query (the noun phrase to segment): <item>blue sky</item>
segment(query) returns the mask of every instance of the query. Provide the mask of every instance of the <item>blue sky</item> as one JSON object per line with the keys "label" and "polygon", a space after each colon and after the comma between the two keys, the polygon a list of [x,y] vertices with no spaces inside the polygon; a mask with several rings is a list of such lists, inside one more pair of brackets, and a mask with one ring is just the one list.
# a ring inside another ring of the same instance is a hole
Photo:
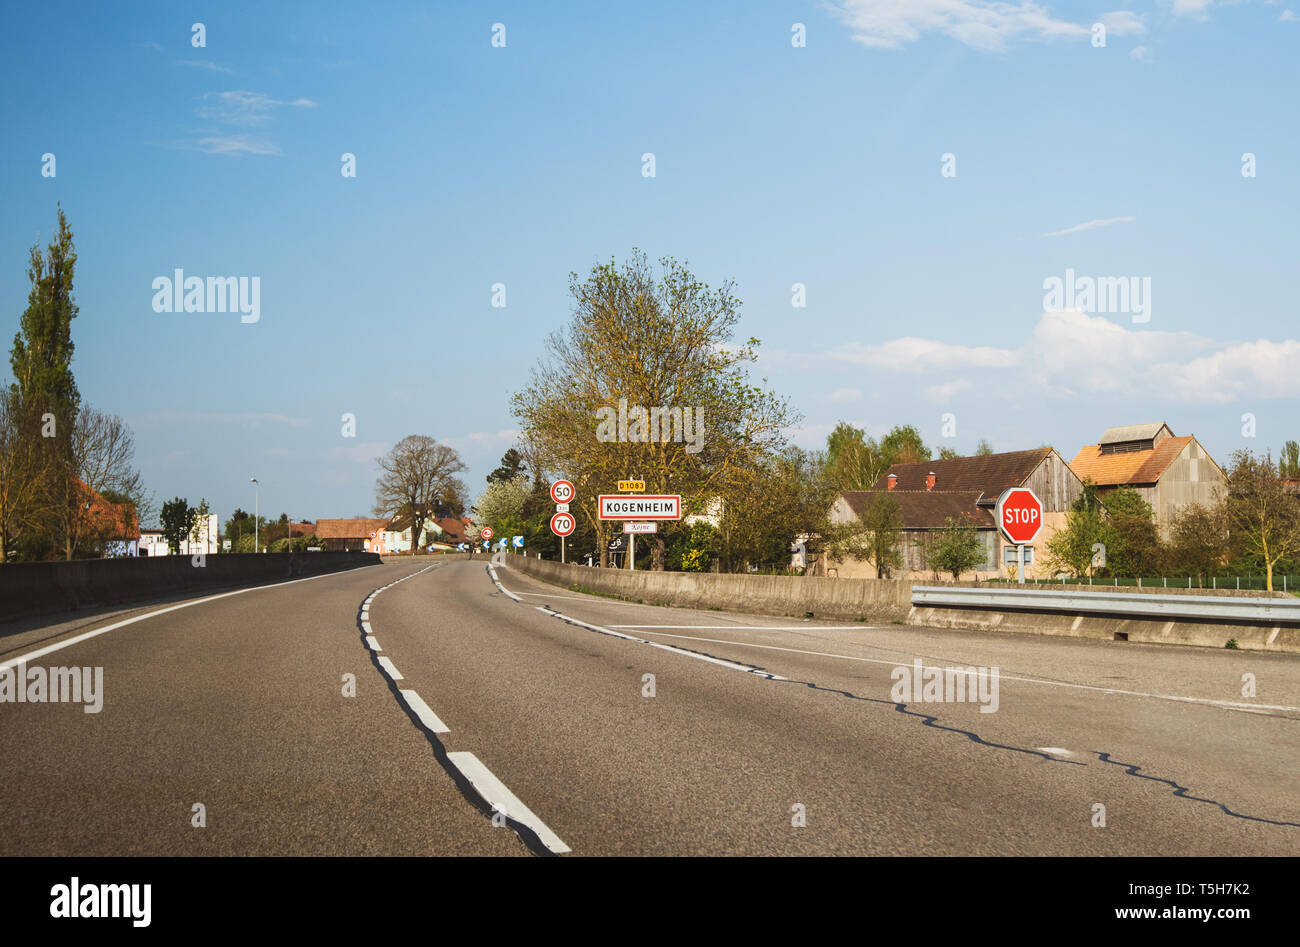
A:
{"label": "blue sky", "polygon": [[[4,143],[0,151],[0,288],[7,345],[27,298],[27,248],[48,238],[61,200],[79,248],[75,369],[84,400],[131,423],[145,480],[158,497],[206,497],[223,518],[254,501],[249,476],[259,476],[264,512],[310,518],[367,514],[373,498],[374,458],[407,433],[430,434],[462,451],[472,496],[514,438],[508,398],[569,312],[566,275],[637,248],[686,260],[706,281],[736,280],[744,333],[764,342],[756,371],[805,415],[794,442],[817,447],[839,418],[880,434],[896,423],[915,423],[931,443],[967,450],[986,437],[1001,451],[1053,444],[1069,458],[1108,426],[1165,419],[1178,434],[1195,433],[1216,457],[1300,438],[1300,346],[1296,324],[1300,2],[993,3],[974,0],[751,2],[692,3],[199,4],[9,5],[0,32]],[[261,277],[261,321],[244,325],[236,313],[154,313],[152,281],[179,268],[188,275]],[[1150,278],[1151,313],[1044,312],[1045,279],[1078,276]],[[342,413],[356,414],[357,438],[341,437]],[[356,178],[340,175],[342,153],[356,155]],[[495,282],[506,284],[507,307],[490,306]],[[806,285],[806,308],[791,306],[793,283]],[[943,414],[955,414],[956,437],[940,437]],[[1257,437],[1242,437],[1242,414],[1256,416]],[[505,24],[506,47],[492,47],[493,23]],[[1255,154],[1256,177],[1242,176],[1242,154]],[[1090,38],[1096,22],[1109,25],[1104,48]],[[56,177],[41,176],[45,153],[56,155]],[[204,23],[206,47],[191,45],[194,22]],[[644,153],[655,154],[655,178],[641,175]],[[805,24],[806,46],[791,45],[794,23]],[[942,175],[942,155],[955,155],[955,176]]]}

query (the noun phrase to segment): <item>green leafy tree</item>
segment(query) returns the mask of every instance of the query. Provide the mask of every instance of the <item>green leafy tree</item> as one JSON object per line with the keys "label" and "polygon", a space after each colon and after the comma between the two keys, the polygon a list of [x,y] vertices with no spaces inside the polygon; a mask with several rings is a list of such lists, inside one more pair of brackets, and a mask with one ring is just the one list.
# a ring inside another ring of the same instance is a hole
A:
{"label": "green leafy tree", "polygon": [[800,536],[810,537],[810,545],[816,548],[819,532],[834,499],[835,491],[827,478],[821,455],[791,447],[764,459],[749,475],[745,502],[726,504],[721,511],[719,556],[721,569],[725,571],[744,571],[752,565],[789,564],[791,544]]}
{"label": "green leafy tree", "polygon": [[1228,479],[1227,514],[1242,554],[1257,558],[1266,574],[1266,588],[1273,591],[1273,576],[1278,564],[1300,557],[1300,505],[1295,494],[1290,491],[1270,458],[1239,450],[1233,454]]}
{"label": "green leafy tree", "polygon": [[1300,478],[1300,444],[1293,440],[1287,440],[1284,445],[1279,462],[1279,473],[1283,478],[1292,479]]}
{"label": "green leafy tree", "polygon": [[488,484],[505,481],[512,481],[521,475],[525,473],[525,466],[524,457],[518,449],[512,447],[507,450],[503,456],[499,467],[487,475]]}
{"label": "green leafy tree", "polygon": [[959,521],[947,516],[944,527],[932,534],[926,546],[926,559],[929,566],[936,571],[950,573],[955,581],[960,579],[961,574],[977,567],[985,561],[985,547],[978,531],[968,515]]}
{"label": "green leafy tree", "polygon": [[1169,571],[1197,578],[1201,583],[1224,566],[1230,551],[1230,525],[1225,504],[1211,505],[1193,503],[1181,507],[1175,515],[1170,528],[1169,559]]}
{"label": "green leafy tree", "polygon": [[1124,487],[1110,493],[1103,499],[1110,530],[1111,541],[1106,548],[1107,570],[1112,576],[1133,577],[1159,574],[1163,571],[1165,552],[1152,508],[1135,489]]}
{"label": "green leafy tree", "polygon": [[1100,550],[1093,550],[1097,544],[1107,547],[1114,544],[1111,528],[1101,507],[1089,508],[1086,503],[1080,508],[1072,509],[1067,515],[1065,527],[1053,534],[1046,544],[1046,563],[1052,573],[1064,572],[1073,576],[1094,575],[1096,570],[1092,563]]}
{"label": "green leafy tree", "polygon": [[678,552],[678,565],[683,572],[708,572],[720,548],[720,534],[708,521],[697,521],[691,525],[688,533]]}
{"label": "green leafy tree", "polygon": [[993,447],[987,439],[981,439],[978,444],[975,453],[976,456],[986,456],[994,453]]}
{"label": "green leafy tree", "polygon": [[[649,494],[681,494],[688,505],[745,503],[749,473],[785,444],[785,431],[798,419],[786,401],[750,380],[746,365],[756,360],[758,339],[737,340],[740,304],[729,281],[713,287],[698,279],[684,263],[665,256],[655,268],[645,254],[635,249],[622,266],[615,261],[594,266],[586,277],[571,273],[572,320],[547,340],[546,349],[524,388],[514,394],[511,405],[523,431],[521,440],[537,454],[533,466],[565,476],[577,488],[572,510],[579,524],[591,527],[603,566],[608,564],[609,523],[598,518],[597,497],[625,478],[644,479]],[[675,425],[632,415],[621,431],[613,414],[625,398],[628,410],[663,408],[680,413]],[[666,569],[666,535],[647,536],[652,570]],[[691,431],[686,428],[687,409],[693,413]]]}
{"label": "green leafy tree", "polygon": [[186,499],[177,497],[163,504],[160,516],[163,537],[167,542],[172,555],[179,553],[181,543],[185,541],[194,528],[198,511],[189,505]]}
{"label": "green leafy tree", "polygon": [[889,464],[901,463],[903,464],[931,460],[931,450],[925,446],[918,429],[910,425],[900,425],[895,427],[881,439],[881,450],[889,459]]}

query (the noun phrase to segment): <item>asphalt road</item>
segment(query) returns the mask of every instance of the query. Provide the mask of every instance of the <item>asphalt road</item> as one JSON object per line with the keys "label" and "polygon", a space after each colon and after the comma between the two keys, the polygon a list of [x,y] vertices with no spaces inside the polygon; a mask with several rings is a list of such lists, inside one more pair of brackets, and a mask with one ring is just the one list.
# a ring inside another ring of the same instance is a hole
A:
{"label": "asphalt road", "polygon": [[[477,559],[389,564],[204,599],[0,628],[0,665],[103,667],[103,710],[90,715],[75,703],[0,703],[0,855],[281,854],[514,855],[546,854],[1293,855],[1300,853],[1300,662],[1297,656],[766,617],[657,607],[578,595]],[[997,668],[997,711],[981,712],[979,702],[893,700],[894,670],[920,666]],[[1242,696],[1243,675],[1254,675],[1255,696]],[[207,824],[193,825],[199,803]]]}

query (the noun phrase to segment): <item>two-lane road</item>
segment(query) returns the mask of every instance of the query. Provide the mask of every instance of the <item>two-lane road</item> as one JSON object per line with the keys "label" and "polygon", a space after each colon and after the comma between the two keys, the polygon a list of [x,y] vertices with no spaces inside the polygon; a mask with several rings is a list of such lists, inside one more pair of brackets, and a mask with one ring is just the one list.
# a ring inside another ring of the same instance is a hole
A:
{"label": "two-lane road", "polygon": [[[787,619],[655,607],[580,595],[480,561],[400,562],[228,596],[150,617],[37,659],[35,664],[104,666],[105,709],[94,716],[70,705],[0,704],[0,745],[8,773],[0,785],[0,851],[4,854],[462,854],[998,854],[1283,855],[1300,853],[1300,661],[1293,656]],[[981,714],[979,704],[892,699],[896,667],[997,668],[997,711]],[[0,664],[35,648],[30,632],[0,639]],[[207,828],[190,825],[195,801],[207,805]],[[1257,696],[1242,697],[1242,675],[1255,675]],[[356,675],[356,696],[343,696],[345,674]]]}

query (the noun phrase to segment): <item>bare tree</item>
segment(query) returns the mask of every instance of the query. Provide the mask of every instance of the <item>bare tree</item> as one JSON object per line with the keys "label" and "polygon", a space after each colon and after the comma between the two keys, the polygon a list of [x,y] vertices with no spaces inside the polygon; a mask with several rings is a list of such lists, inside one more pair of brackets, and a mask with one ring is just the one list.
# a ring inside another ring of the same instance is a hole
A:
{"label": "bare tree", "polygon": [[394,518],[410,516],[412,523],[412,549],[418,548],[422,523],[416,521],[421,511],[434,512],[440,502],[454,507],[462,503],[466,492],[465,484],[456,476],[467,468],[453,448],[424,435],[411,435],[402,439],[385,455],[377,460],[382,472],[376,483],[376,500],[372,511],[377,516]]}
{"label": "bare tree", "polygon": [[106,537],[97,534],[116,528],[118,515],[98,507],[105,492],[137,498],[143,493],[140,473],[134,467],[134,437],[128,425],[118,416],[100,412],[85,404],[78,412],[71,439],[72,460],[75,476],[69,488],[60,492],[58,499],[57,520],[67,559],[72,560],[80,544],[87,540],[102,542]]}

